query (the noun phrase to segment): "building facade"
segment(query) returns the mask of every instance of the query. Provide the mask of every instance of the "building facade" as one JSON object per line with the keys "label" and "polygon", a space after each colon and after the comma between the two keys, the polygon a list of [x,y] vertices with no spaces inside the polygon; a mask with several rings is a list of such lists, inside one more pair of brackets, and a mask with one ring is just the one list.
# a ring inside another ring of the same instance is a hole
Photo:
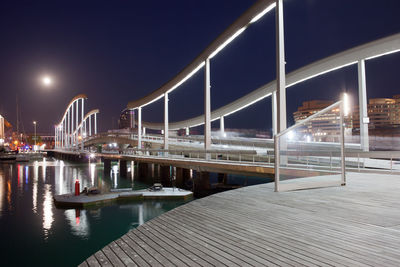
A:
{"label": "building facade", "polygon": [[[302,127],[300,127],[296,134],[297,135],[297,139],[306,141],[329,142],[338,142],[340,137],[340,110],[337,108],[319,116],[308,122]],[[333,101],[315,100],[304,102],[293,115],[296,124],[327,107],[333,104]],[[351,135],[352,123],[351,116],[348,116],[345,120],[345,129],[347,136],[350,132]]]}
{"label": "building facade", "polygon": [[[369,99],[367,109],[369,120],[369,129],[395,128],[400,127],[400,95],[394,95],[393,98],[377,98]],[[355,129],[359,129],[360,125],[359,116],[359,111],[358,107],[354,109],[353,116],[354,120],[353,124]]]}
{"label": "building facade", "polygon": [[5,137],[4,130],[4,121],[5,121],[3,116],[0,115],[0,139],[4,141]]}
{"label": "building facade", "polygon": [[118,122],[118,128],[121,129],[131,129],[135,128],[135,110],[125,109],[121,112]]}

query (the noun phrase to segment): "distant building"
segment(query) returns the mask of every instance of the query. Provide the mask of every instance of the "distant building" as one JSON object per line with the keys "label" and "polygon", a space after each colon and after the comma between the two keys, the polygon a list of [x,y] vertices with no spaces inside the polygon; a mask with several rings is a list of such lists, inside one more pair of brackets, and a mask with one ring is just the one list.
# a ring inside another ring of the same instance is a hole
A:
{"label": "distant building", "polygon": [[118,126],[119,129],[131,129],[135,128],[135,111],[130,109],[124,109],[121,113],[118,122],[119,125]]}
{"label": "distant building", "polygon": [[3,116],[0,115],[0,139],[3,141],[0,141],[2,143],[3,143],[5,138],[4,129],[4,121],[5,121]]}
{"label": "distant building", "polygon": [[[372,129],[395,128],[400,127],[400,95],[394,95],[393,98],[377,98],[369,99],[369,102],[367,106],[367,110],[369,119],[369,128]],[[353,124],[355,129],[359,130],[360,125],[359,114],[359,109],[357,106],[354,110],[353,115],[354,120]]]}
{"label": "distant building", "polygon": [[[339,122],[340,118],[340,114],[339,109],[335,109],[330,112],[328,112],[312,120],[298,130],[296,134],[301,136],[298,139],[302,140],[326,142],[335,142],[339,141],[340,133]],[[325,108],[334,103],[333,101],[315,100],[304,102],[293,115],[295,122],[298,123],[303,120]],[[350,133],[352,126],[351,116],[345,119],[346,130],[345,128],[346,133]]]}

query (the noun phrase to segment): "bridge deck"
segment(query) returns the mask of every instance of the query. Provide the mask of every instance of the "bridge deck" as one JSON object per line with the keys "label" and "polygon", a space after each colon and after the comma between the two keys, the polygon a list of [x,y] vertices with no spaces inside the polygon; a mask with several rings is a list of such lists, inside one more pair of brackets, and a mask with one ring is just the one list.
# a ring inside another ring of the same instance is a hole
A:
{"label": "bridge deck", "polygon": [[318,265],[349,266],[400,266],[400,214],[399,210],[400,196],[400,176],[361,174],[350,173],[347,187],[335,187],[279,193],[273,193],[271,184],[258,185],[225,192],[191,202],[164,214],[142,225],[111,243],[87,259],[81,266],[162,266],[244,266],[299,265],[314,266]]}

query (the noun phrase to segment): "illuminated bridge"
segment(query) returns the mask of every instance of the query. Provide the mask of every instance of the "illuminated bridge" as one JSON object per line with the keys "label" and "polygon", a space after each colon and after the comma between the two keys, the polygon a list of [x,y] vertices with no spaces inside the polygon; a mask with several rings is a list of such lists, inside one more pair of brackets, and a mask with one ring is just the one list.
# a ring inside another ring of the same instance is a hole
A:
{"label": "illuminated bridge", "polygon": [[[392,172],[400,169],[398,164],[399,152],[369,152],[368,124],[365,63],[370,60],[400,51],[400,33],[361,45],[317,61],[286,74],[285,69],[283,13],[282,1],[268,0],[259,0],[244,13],[178,74],[159,88],[142,98],[131,101],[127,104],[127,109],[138,111],[137,132],[127,133],[115,132],[97,133],[96,116],[98,109],[83,116],[84,95],[77,96],[71,102],[61,120],[56,127],[56,149],[80,154],[85,149],[101,144],[112,144],[97,155],[116,159],[161,164],[206,171],[255,175],[275,174],[275,190],[279,190],[279,180],[283,179],[341,174],[341,179],[336,184],[345,184],[345,169],[349,168],[359,171],[365,171],[371,169]],[[276,13],[277,79],[269,82],[238,99],[215,110],[211,110],[210,86],[212,79],[210,64],[215,57],[223,55],[222,51],[242,33],[263,16],[267,16],[273,9]],[[344,128],[348,109],[345,95],[338,98],[336,103],[289,128],[286,122],[286,90],[294,85],[351,65],[358,65],[358,81],[360,124],[360,137],[357,143],[347,143]],[[268,97],[272,97],[272,126],[274,139],[242,138],[225,137],[224,118],[242,110]],[[201,69],[204,69],[204,111],[203,115],[181,121],[169,122],[169,94],[186,82]],[[317,120],[326,120],[329,118],[330,127],[337,130],[330,140],[310,140],[309,136],[300,134]],[[160,123],[142,121],[142,108],[150,105],[161,99],[164,103],[164,121]],[[211,121],[220,120],[220,135],[211,136]],[[204,124],[204,134],[200,136],[190,135],[190,129]],[[185,129],[186,136],[178,137],[170,137],[170,131]],[[146,134],[146,129],[159,130],[161,134]],[[79,122],[78,104],[81,99],[81,113]],[[94,121],[93,131],[91,121],[92,116]],[[74,116],[74,102],[76,109]]]}

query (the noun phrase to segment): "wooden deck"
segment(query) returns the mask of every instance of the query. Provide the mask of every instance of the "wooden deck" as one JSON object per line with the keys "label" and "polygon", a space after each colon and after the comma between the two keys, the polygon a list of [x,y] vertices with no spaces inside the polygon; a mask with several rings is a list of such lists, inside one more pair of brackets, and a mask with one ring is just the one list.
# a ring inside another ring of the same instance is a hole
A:
{"label": "wooden deck", "polygon": [[273,184],[253,186],[217,194],[188,203],[147,222],[111,243],[87,259],[80,266],[276,266],[400,266],[400,176],[348,173],[347,186],[274,193]]}

